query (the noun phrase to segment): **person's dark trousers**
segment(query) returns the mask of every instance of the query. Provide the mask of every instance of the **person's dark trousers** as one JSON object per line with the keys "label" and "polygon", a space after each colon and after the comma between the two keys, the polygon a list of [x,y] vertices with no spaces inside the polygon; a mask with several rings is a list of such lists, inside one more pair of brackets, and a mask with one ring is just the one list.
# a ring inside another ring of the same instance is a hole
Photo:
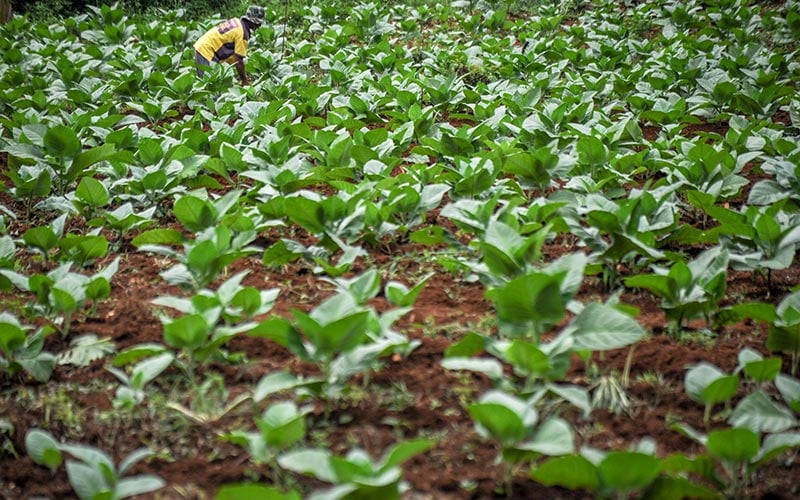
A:
{"label": "person's dark trousers", "polygon": [[204,74],[205,68],[210,66],[210,61],[205,58],[202,54],[195,50],[195,59],[197,75],[198,77],[202,78]]}

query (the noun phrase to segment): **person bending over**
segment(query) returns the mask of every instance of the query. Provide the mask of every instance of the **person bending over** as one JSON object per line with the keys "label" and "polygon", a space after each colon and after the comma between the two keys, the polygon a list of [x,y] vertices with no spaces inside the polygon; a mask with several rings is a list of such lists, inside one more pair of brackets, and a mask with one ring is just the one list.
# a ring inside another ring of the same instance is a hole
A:
{"label": "person bending over", "polygon": [[203,77],[205,67],[210,66],[211,62],[223,62],[234,64],[242,85],[249,85],[249,81],[246,73],[244,60],[247,55],[248,42],[253,31],[257,30],[263,23],[265,19],[265,11],[263,7],[257,6],[250,6],[243,17],[230,19],[209,30],[196,41],[194,45],[197,70],[198,77]]}

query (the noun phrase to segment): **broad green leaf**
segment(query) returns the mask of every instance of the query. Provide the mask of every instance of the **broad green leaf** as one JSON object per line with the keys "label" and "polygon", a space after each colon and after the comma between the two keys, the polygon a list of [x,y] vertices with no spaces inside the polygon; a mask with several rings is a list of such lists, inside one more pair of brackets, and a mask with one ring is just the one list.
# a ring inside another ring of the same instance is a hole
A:
{"label": "broad green leaf", "polygon": [[48,154],[58,157],[63,158],[67,157],[71,158],[76,156],[81,151],[81,143],[76,133],[69,127],[62,125],[58,125],[49,128],[44,136],[44,147]]}
{"label": "broad green leaf", "polygon": [[766,345],[769,350],[773,352],[796,353],[800,353],[800,324],[788,326],[781,326],[771,325],[768,334]]}
{"label": "broad green leaf", "polygon": [[305,417],[303,413],[298,410],[294,402],[287,401],[275,403],[266,410],[261,419],[255,419],[266,444],[273,449],[280,450],[288,447],[305,437],[306,432]]}
{"label": "broad green leaf", "polygon": [[411,458],[430,449],[436,444],[435,441],[428,439],[418,439],[401,442],[396,444],[386,452],[384,456],[378,464],[378,470],[385,471],[394,467],[398,467]]}
{"label": "broad green leaf", "polygon": [[444,357],[447,358],[470,357],[480,353],[485,349],[487,340],[484,336],[474,332],[469,332],[460,340],[451,344],[445,351]]}
{"label": "broad green leaf", "polygon": [[561,299],[559,284],[560,277],[542,273],[532,273],[514,279],[501,287],[491,289],[486,293],[487,297],[495,303],[498,316],[501,320],[513,323],[530,322],[557,322],[562,318],[565,312],[565,305]]}
{"label": "broad green leaf", "polygon": [[217,211],[210,201],[201,199],[194,196],[187,195],[180,198],[175,202],[173,209],[175,216],[189,231],[196,232],[200,232],[215,225],[217,221]]}
{"label": "broad green leaf", "polygon": [[146,359],[135,365],[132,371],[132,377],[138,378],[141,387],[154,379],[167,368],[171,365],[175,357],[171,352],[165,352]]}
{"label": "broad green leaf", "polygon": [[311,381],[315,381],[313,379],[309,381],[288,372],[277,372],[265,376],[259,381],[254,390],[253,395],[254,401],[258,403],[268,396],[282,391],[296,388],[305,385]]}
{"label": "broad green leaf", "polygon": [[485,374],[492,380],[501,381],[504,374],[502,365],[498,360],[487,358],[475,358],[467,357],[454,356],[443,359],[441,362],[442,367],[451,370],[467,370]]}
{"label": "broad green leaf", "polygon": [[329,452],[321,449],[304,449],[286,453],[278,457],[278,462],[281,467],[300,474],[309,474],[323,481],[333,483],[337,483],[337,477],[331,465]]}
{"label": "broad green leaf", "polygon": [[66,463],[67,474],[71,485],[75,492],[81,500],[94,500],[100,498],[113,499],[113,492],[109,487],[99,469],[90,465],[72,460],[68,460]]}
{"label": "broad green leaf", "polygon": [[645,488],[655,480],[660,470],[659,460],[654,456],[638,452],[620,451],[612,451],[603,459],[598,468],[604,485],[626,492]]}
{"label": "broad green leaf", "polygon": [[701,362],[690,369],[685,376],[685,387],[688,395],[694,400],[708,404],[714,404],[726,401],[733,397],[738,387],[738,376],[734,375],[727,375],[715,366],[705,362]]}
{"label": "broad green leaf", "polygon": [[639,323],[634,319],[609,305],[600,303],[589,303],[581,312],[569,327],[576,349],[584,349],[594,351],[600,351],[618,349],[632,344],[643,338],[646,333]]}
{"label": "broad green leaf", "polygon": [[20,324],[16,317],[8,313],[4,312],[0,314],[0,348],[7,356],[24,345],[26,337],[25,331]]}
{"label": "broad green leaf", "polygon": [[102,182],[92,177],[83,177],[77,186],[75,194],[82,202],[94,208],[102,207],[109,203],[109,194],[108,190]]}
{"label": "broad green leaf", "polygon": [[566,420],[557,417],[553,417],[541,423],[537,428],[531,439],[522,444],[517,446],[517,448],[538,453],[548,456],[566,455],[575,452],[575,445],[572,428]]}
{"label": "broad green leaf", "polygon": [[498,440],[506,447],[510,446],[528,437],[532,432],[536,414],[534,410],[516,397],[497,391],[490,391],[483,396],[478,403],[472,404],[467,407],[470,414],[477,424],[480,431],[488,436]]}
{"label": "broad green leaf", "polygon": [[550,369],[550,361],[547,355],[532,343],[521,339],[515,339],[509,346],[505,353],[506,358],[515,368],[520,370],[528,376],[544,376]]}
{"label": "broad green leaf", "polygon": [[587,459],[579,455],[568,455],[561,457],[551,458],[532,470],[531,477],[538,482],[548,487],[559,486],[572,490],[583,489],[595,492],[600,489],[600,478],[598,469]]}
{"label": "broad green leaf", "polygon": [[779,374],[775,380],[775,384],[784,400],[796,413],[800,413],[800,380],[785,374]]}
{"label": "broad green leaf", "polygon": [[167,228],[160,228],[147,231],[134,238],[132,242],[134,246],[139,247],[146,245],[178,245],[183,243],[184,239],[183,235],[178,230]]}
{"label": "broad green leaf", "polygon": [[20,366],[36,380],[40,382],[48,382],[56,364],[56,357],[50,353],[44,352],[40,352],[35,357],[21,358],[17,358],[16,361]]}
{"label": "broad green leaf", "polygon": [[797,425],[797,420],[789,410],[777,404],[763,391],[757,390],[746,397],[739,402],[729,418],[729,423],[738,428],[746,428],[758,433],[785,431]]}
{"label": "broad green leaf", "polygon": [[80,152],[74,159],[69,170],[69,174],[72,178],[76,178],[88,168],[100,162],[113,159],[116,155],[116,145],[109,143]]}
{"label": "broad green leaf", "polygon": [[215,497],[215,500],[301,500],[300,495],[294,491],[288,493],[284,493],[275,488],[259,484],[240,484],[236,485],[227,485],[220,488]]}
{"label": "broad green leaf", "polygon": [[761,360],[748,362],[744,367],[744,371],[747,376],[759,382],[768,382],[774,380],[776,376],[780,373],[782,362],[781,358],[777,357],[771,357]]}
{"label": "broad green leaf", "polygon": [[759,452],[760,444],[759,436],[754,432],[748,429],[742,428],[733,428],[725,430],[712,432],[708,434],[707,443],[707,450],[713,455],[723,460],[732,464],[745,464],[750,462]]}
{"label": "broad green leaf", "polygon": [[159,477],[149,474],[143,474],[130,477],[123,478],[119,480],[114,491],[114,498],[126,498],[153,492],[165,487],[167,483]]}
{"label": "broad green leaf", "polygon": [[164,326],[164,339],[167,344],[177,348],[187,349],[193,351],[198,349],[205,344],[208,338],[209,328],[203,316],[195,314],[180,317],[172,321]]}
{"label": "broad green leaf", "polygon": [[38,226],[27,229],[23,234],[23,240],[26,245],[33,247],[42,251],[45,257],[49,256],[50,251],[57,247],[59,242],[59,237],[50,226]]}
{"label": "broad green leaf", "polygon": [[57,359],[60,365],[68,364],[80,367],[88,366],[92,362],[112,354],[115,352],[115,346],[110,338],[99,338],[93,334],[85,334],[71,341],[70,348],[60,353]]}
{"label": "broad green leaf", "polygon": [[54,439],[50,433],[37,429],[30,429],[26,435],[25,440],[26,451],[30,457],[34,462],[50,468],[52,472],[62,464],[62,456],[59,443]]}
{"label": "broad green leaf", "polygon": [[643,500],[671,500],[681,498],[689,498],[699,500],[715,500],[720,498],[718,493],[711,489],[683,477],[660,476],[648,486],[643,496]]}

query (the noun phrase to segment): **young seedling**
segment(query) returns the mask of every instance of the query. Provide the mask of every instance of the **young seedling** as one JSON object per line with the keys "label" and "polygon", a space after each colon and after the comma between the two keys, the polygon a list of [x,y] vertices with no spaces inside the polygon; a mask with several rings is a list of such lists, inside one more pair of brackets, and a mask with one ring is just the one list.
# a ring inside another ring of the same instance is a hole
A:
{"label": "young seedling", "polygon": [[62,463],[64,454],[74,458],[66,460],[67,476],[77,496],[82,500],[95,500],[99,498],[117,500],[153,492],[163,487],[167,484],[159,477],[149,474],[144,474],[128,477],[123,477],[136,463],[152,455],[151,451],[144,448],[131,452],[117,467],[107,454],[96,448],[89,446],[58,442],[48,432],[37,429],[30,429],[26,435],[25,442],[27,453],[34,462],[48,467],[55,471]]}
{"label": "young seedling", "polygon": [[700,467],[693,471],[709,481],[722,493],[731,498],[739,498],[743,490],[751,485],[757,471],[783,453],[800,447],[800,432],[783,432],[766,435],[763,439],[759,432],[743,427],[734,427],[710,432],[707,436],[686,425],[675,425],[675,429],[706,447],[707,454],[718,467]]}
{"label": "young seedling", "polygon": [[655,274],[642,274],[626,278],[624,282],[629,287],[647,289],[662,298],[661,306],[677,331],[684,327],[684,321],[700,316],[705,318],[708,325],[712,325],[712,318],[718,307],[718,302],[724,295],[726,288],[727,270],[729,259],[729,253],[721,247],[717,246],[703,252],[695,259],[687,263],[680,261],[673,262],[669,269],[656,269]]}
{"label": "young seedling", "polygon": [[283,401],[272,404],[261,416],[256,418],[257,432],[235,431],[224,436],[226,440],[245,447],[254,463],[269,465],[273,474],[273,482],[277,484],[281,482],[277,460],[278,455],[284,452],[306,436],[306,427],[305,416],[312,409],[308,407],[298,408],[293,401]]}
{"label": "young seedling", "polygon": [[475,422],[477,431],[480,435],[499,441],[501,448],[501,454],[499,458],[503,460],[505,465],[505,487],[507,496],[512,497],[513,467],[519,462],[532,460],[542,455],[562,455],[574,452],[574,441],[571,425],[559,417],[553,417],[540,422],[538,413],[534,407],[535,399],[523,400],[502,391],[493,390],[484,394],[477,403],[470,404],[467,409]]}
{"label": "young seedling", "polygon": [[634,491],[646,498],[702,498],[709,499],[718,498],[716,493],[698,484],[693,483],[684,477],[684,470],[678,470],[673,474],[666,474],[664,463],[649,450],[621,450],[605,452],[584,446],[580,453],[551,458],[532,469],[531,476],[534,480],[548,487],[559,486],[573,490],[588,490],[598,498],[629,498]]}
{"label": "young seedling", "polygon": [[40,382],[47,382],[56,364],[55,355],[43,350],[45,337],[51,332],[51,328],[41,328],[32,334],[28,333],[33,327],[21,324],[17,317],[8,312],[0,312],[0,368],[11,375],[23,370]]}
{"label": "young seedling", "polygon": [[705,405],[704,418],[705,427],[709,429],[711,418],[711,412],[715,404],[729,401],[735,394],[738,388],[739,380],[738,375],[728,375],[712,364],[701,362],[690,369],[686,374],[684,383],[688,395],[693,399]]}
{"label": "young seedling", "polygon": [[800,292],[796,292],[787,296],[781,301],[776,310],[776,317],[770,326],[767,339],[767,347],[770,351],[787,353],[791,354],[791,376],[797,376],[798,358],[800,354]]}
{"label": "young seedling", "polygon": [[117,377],[122,385],[117,390],[113,403],[116,408],[123,408],[130,410],[145,400],[145,386],[171,365],[175,358],[171,352],[164,352],[139,362],[132,367],[130,375],[118,368],[112,367],[107,368],[111,373]]}
{"label": "young seedling", "polygon": [[388,450],[379,461],[374,462],[364,450],[354,448],[344,457],[334,455],[326,449],[303,449],[286,453],[278,457],[278,464],[285,469],[301,474],[308,474],[324,482],[334,484],[333,488],[315,493],[310,498],[322,499],[369,498],[378,498],[390,500],[400,500],[402,492],[407,489],[403,483],[401,465],[411,458],[430,449],[435,444],[432,440],[419,439],[397,443]]}

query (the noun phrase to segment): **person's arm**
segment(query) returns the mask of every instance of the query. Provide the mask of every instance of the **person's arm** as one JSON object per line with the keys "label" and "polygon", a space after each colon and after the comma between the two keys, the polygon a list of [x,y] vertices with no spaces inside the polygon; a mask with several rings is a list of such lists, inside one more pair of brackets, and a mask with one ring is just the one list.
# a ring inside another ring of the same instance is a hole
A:
{"label": "person's arm", "polygon": [[235,65],[237,71],[242,85],[249,85],[249,81],[246,74],[244,59],[240,56],[237,55]]}

